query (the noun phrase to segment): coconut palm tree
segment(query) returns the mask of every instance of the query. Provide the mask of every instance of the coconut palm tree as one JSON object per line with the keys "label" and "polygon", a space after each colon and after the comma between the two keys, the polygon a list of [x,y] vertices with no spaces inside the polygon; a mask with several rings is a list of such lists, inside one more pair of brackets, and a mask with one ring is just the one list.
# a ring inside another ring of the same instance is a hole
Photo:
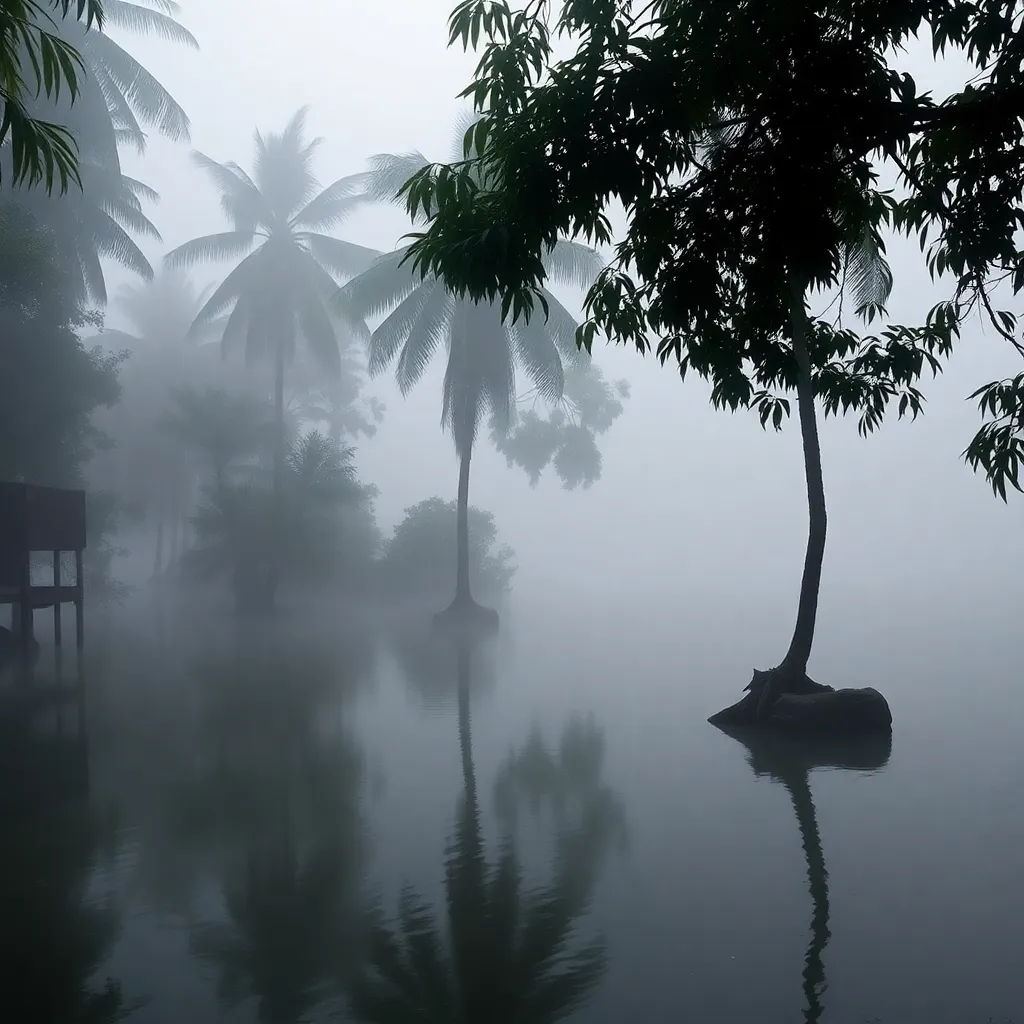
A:
{"label": "coconut palm tree", "polygon": [[306,107],[294,115],[281,133],[264,136],[257,132],[252,177],[236,163],[219,163],[196,151],[194,163],[205,171],[220,194],[222,209],[231,222],[231,230],[193,239],[166,254],[168,266],[190,266],[214,260],[242,258],[209,297],[193,321],[192,332],[201,331],[212,320],[230,310],[221,341],[226,353],[242,346],[248,362],[269,360],[274,369],[273,391],[278,429],[274,453],[275,489],[280,494],[285,470],[285,370],[301,338],[324,371],[337,378],[340,372],[338,325],[363,338],[366,326],[340,306],[334,316],[327,305],[337,290],[335,275],[344,278],[363,271],[377,255],[376,251],[322,233],[340,223],[361,201],[361,176],[347,176],[321,189],[312,169],[313,157],[320,140],[304,141]]}
{"label": "coconut palm tree", "polygon": [[[372,267],[347,284],[339,293],[342,302],[366,319],[385,316],[370,338],[369,372],[375,377],[394,363],[396,380],[404,395],[418,382],[443,342],[448,354],[442,394],[442,427],[451,433],[459,461],[456,595],[443,616],[497,624],[496,614],[475,604],[470,589],[468,521],[470,465],[478,430],[489,412],[493,428],[502,433],[510,427],[517,393],[516,373],[522,370],[540,396],[552,402],[561,399],[565,364],[584,360],[575,343],[576,321],[551,292],[543,292],[549,315],[514,324],[503,322],[500,306],[457,299],[432,274],[421,279],[406,260],[408,246],[379,258]],[[603,264],[598,252],[588,247],[562,239],[552,250],[547,261],[548,276],[555,282],[588,287]],[[394,201],[403,182],[429,162],[421,153],[373,157],[367,179],[367,196],[377,201]],[[456,134],[461,141],[465,125]]]}
{"label": "coconut palm tree", "polygon": [[[590,892],[574,883],[576,878],[590,878],[593,872],[577,863],[556,861],[555,880],[545,888],[525,894],[514,844],[508,839],[493,864],[487,862],[473,759],[469,702],[472,672],[472,646],[463,640],[458,643],[459,740],[464,792],[457,814],[455,836],[446,859],[445,880],[448,950],[433,908],[408,888],[402,894],[397,928],[377,924],[367,964],[348,985],[350,1018],[363,1024],[393,1024],[413,1020],[434,1024],[471,1024],[475,1022],[549,1024],[564,1018],[583,1003],[606,969],[605,945],[599,940],[581,948],[571,948],[576,922],[588,907]],[[580,842],[564,848],[586,861],[593,849]]]}

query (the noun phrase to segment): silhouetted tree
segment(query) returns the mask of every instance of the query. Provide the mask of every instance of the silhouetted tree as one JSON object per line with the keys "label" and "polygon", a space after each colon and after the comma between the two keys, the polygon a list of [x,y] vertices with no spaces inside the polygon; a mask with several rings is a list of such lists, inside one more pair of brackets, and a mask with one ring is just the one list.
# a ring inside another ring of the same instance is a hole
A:
{"label": "silhouetted tree", "polygon": [[[854,58],[847,52],[849,19],[815,9],[778,20],[752,4],[654,3],[650,22],[630,0],[602,5],[583,0],[563,6],[558,24],[581,37],[580,57],[560,62],[552,53],[544,3],[514,14],[507,4],[465,0],[452,15],[452,38],[468,42],[483,30],[483,53],[472,92],[480,117],[466,137],[467,162],[420,170],[405,190],[409,211],[432,216],[427,229],[410,249],[411,263],[429,279],[438,274],[457,295],[489,302],[500,298],[516,324],[544,300],[544,256],[566,235],[606,244],[613,240],[607,208],[614,198],[626,207],[627,229],[614,258],[591,289],[578,341],[588,349],[599,332],[646,352],[656,334],[659,357],[709,379],[715,406],[758,408],[762,423],[780,427],[790,405],[779,391],[796,390],[811,519],[796,624],[788,652],[774,670],[758,677],[765,695],[808,688],[806,668],[813,637],[826,525],[815,400],[828,412],[858,410],[861,431],[873,430],[894,398],[900,415],[919,412],[924,398],[914,385],[926,367],[937,371],[956,330],[956,318],[949,304],[938,306],[925,328],[891,327],[868,339],[808,314],[807,293],[813,288],[849,289],[864,320],[880,315],[891,283],[880,234],[893,202],[876,188],[871,163],[850,152],[830,112],[849,95],[850,83],[837,69],[864,71],[870,44]],[[749,57],[741,75],[722,73],[723,64]],[[664,97],[683,91],[688,99],[667,112]],[[819,94],[816,77],[828,65],[829,88]]]}

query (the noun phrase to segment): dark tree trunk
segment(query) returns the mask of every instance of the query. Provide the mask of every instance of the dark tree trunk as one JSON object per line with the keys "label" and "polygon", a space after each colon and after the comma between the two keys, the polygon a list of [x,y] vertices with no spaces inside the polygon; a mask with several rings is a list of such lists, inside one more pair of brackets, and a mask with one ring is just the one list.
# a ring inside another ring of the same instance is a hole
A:
{"label": "dark tree trunk", "polygon": [[809,320],[804,305],[804,285],[794,285],[791,298],[791,340],[794,359],[797,365],[797,404],[801,435],[808,503],[808,536],[794,632],[786,655],[776,668],[766,672],[755,671],[747,693],[740,701],[712,716],[708,721],[717,725],[737,725],[765,719],[781,694],[806,694],[830,690],[807,678],[807,666],[813,642],[827,527],[827,519],[809,347]]}
{"label": "dark tree trunk", "polygon": [[798,678],[805,675],[813,642],[827,529],[827,516],[808,342],[808,319],[803,306],[803,292],[794,297],[792,318],[793,350],[798,369],[797,388],[797,401],[803,453],[809,516],[809,529],[794,632],[788,651],[778,669],[783,676]]}
{"label": "dark tree trunk", "polygon": [[457,500],[457,558],[456,603],[468,605],[472,603],[470,580],[468,523],[469,489],[471,449],[468,445],[461,456]]}

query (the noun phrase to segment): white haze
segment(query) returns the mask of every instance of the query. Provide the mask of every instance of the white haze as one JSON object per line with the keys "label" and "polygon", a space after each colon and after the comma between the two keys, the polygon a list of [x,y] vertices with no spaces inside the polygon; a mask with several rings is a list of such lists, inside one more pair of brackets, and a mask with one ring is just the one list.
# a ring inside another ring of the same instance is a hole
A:
{"label": "white haze", "polygon": [[[604,476],[590,491],[565,492],[549,477],[534,490],[482,440],[474,467],[471,501],[495,513],[502,537],[516,549],[520,568],[515,590],[523,598],[544,594],[566,619],[640,605],[654,628],[685,628],[686,620],[708,600],[720,609],[721,631],[743,646],[730,654],[746,667],[781,653],[792,619],[807,526],[799,437],[792,423],[780,434],[762,432],[755,415],[713,411],[700,381],[681,384],[674,369],[610,345],[594,351],[607,376],[628,378],[634,388],[625,412],[602,441]],[[882,669],[887,645],[898,631],[915,633],[917,645],[961,632],[983,645],[985,622],[1011,623],[1024,598],[1024,498],[1002,504],[959,457],[980,422],[968,392],[1021,366],[991,329],[973,324],[946,375],[925,385],[929,401],[923,421],[891,425],[864,441],[851,419],[823,425],[823,458],[830,519],[816,659],[855,660],[854,672]],[[278,131],[299,106],[310,103],[309,132],[325,137],[315,166],[323,182],[359,171],[370,154],[418,149],[432,159],[448,158],[459,90],[470,80],[474,58],[446,48],[450,0],[391,0],[295,3],[289,7],[240,0],[184,4],[183,21],[201,42],[198,54],[155,40],[127,38],[127,45],[181,102],[193,120],[192,146],[219,160],[251,161],[253,128]],[[439,431],[441,362],[405,401],[386,377],[369,385],[388,405],[378,436],[359,443],[359,474],[380,488],[378,515],[385,530],[397,522],[406,506],[433,494],[454,498],[457,470],[450,440]],[[154,186],[164,199],[152,213],[168,248],[223,225],[216,195],[189,160],[190,147],[153,138],[145,158],[126,157],[126,171]],[[890,311],[896,321],[917,322],[941,292],[931,287],[914,241],[890,247],[896,287]],[[395,245],[408,226],[400,211],[376,209],[360,215],[338,230],[346,238],[382,249]],[[909,56],[907,65],[942,92],[942,69],[929,68],[924,49]],[[757,649],[742,624],[757,617],[756,633],[775,637],[780,650]]]}

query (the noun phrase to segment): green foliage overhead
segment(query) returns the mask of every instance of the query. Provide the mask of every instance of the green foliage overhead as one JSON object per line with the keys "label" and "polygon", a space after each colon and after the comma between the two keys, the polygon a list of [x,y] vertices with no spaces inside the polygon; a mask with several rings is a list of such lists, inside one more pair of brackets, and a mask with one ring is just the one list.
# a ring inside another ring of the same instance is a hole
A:
{"label": "green foliage overhead", "polygon": [[[411,247],[410,260],[424,274],[441,276],[457,295],[500,301],[513,318],[526,318],[543,299],[546,254],[563,235],[611,244],[609,203],[623,203],[629,224],[611,263],[591,290],[578,340],[589,346],[599,331],[646,351],[655,336],[659,356],[711,380],[715,405],[758,407],[764,421],[779,425],[789,405],[773,392],[793,386],[796,362],[786,339],[793,304],[809,288],[848,290],[867,323],[882,314],[890,280],[882,258],[886,229],[918,234],[933,276],[952,280],[952,296],[932,309],[924,326],[889,326],[868,338],[820,318],[813,327],[814,388],[827,412],[858,411],[862,431],[874,429],[891,402],[900,414],[917,415],[924,401],[915,381],[949,354],[964,318],[980,305],[1007,340],[1021,349],[1014,315],[994,309],[989,293],[995,280],[1024,285],[1017,233],[1024,220],[1024,141],[1019,116],[1019,3],[905,0],[880,6],[855,0],[779,5],[740,0],[566,0],[555,17],[547,0],[532,0],[518,11],[502,0],[463,0],[450,18],[451,41],[481,49],[475,81],[466,91],[482,115],[466,136],[465,161],[421,169],[403,189],[410,211],[432,219]],[[1018,488],[1024,448],[1024,390],[1015,381],[989,384],[977,396],[987,413],[995,394],[1004,419],[983,429],[965,453],[1004,498],[1007,484]],[[955,47],[973,65],[961,89],[939,104],[896,66],[901,45],[927,32],[937,53]],[[885,162],[901,175],[901,192],[883,193],[875,184]],[[574,53],[560,60],[551,49],[555,32],[570,37]]]}
{"label": "green foliage overhead", "polygon": [[67,192],[69,184],[81,184],[77,163],[78,151],[73,134],[67,127],[31,115],[28,100],[42,93],[49,100],[56,101],[65,95],[71,103],[78,97],[85,68],[81,55],[62,35],[62,19],[83,19],[86,29],[102,28],[104,9],[102,0],[2,0],[0,7],[0,102],[3,106],[0,121],[0,145],[9,145],[13,184],[33,186],[43,182],[48,193],[58,186],[61,193]]}

